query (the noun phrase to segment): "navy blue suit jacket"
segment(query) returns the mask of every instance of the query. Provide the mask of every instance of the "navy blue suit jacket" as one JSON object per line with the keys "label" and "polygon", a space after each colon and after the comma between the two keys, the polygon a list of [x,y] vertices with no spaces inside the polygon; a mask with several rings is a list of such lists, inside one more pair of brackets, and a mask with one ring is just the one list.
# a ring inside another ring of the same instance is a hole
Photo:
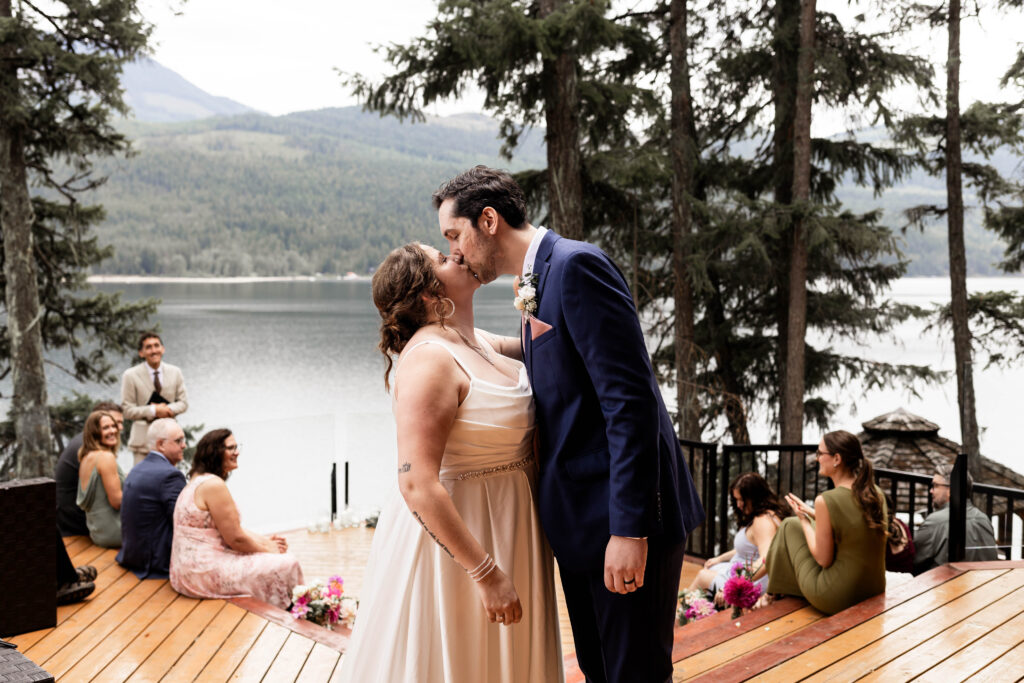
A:
{"label": "navy blue suit jacket", "polygon": [[116,558],[118,563],[131,570],[140,578],[168,578],[173,532],[173,513],[178,496],[186,484],[185,475],[169,463],[161,454],[150,451],[146,458],[131,469],[124,482],[121,509],[122,546]]}
{"label": "navy blue suit jacket", "polygon": [[655,378],[641,328],[626,281],[611,259],[593,245],[565,239],[550,231],[543,236],[534,265],[539,305],[535,317],[553,327],[534,340],[528,323],[523,340],[525,360],[535,396],[540,448],[539,505],[541,520],[559,564],[578,572],[602,565],[609,535],[660,538],[667,543],[679,542],[704,519],[704,513]]}

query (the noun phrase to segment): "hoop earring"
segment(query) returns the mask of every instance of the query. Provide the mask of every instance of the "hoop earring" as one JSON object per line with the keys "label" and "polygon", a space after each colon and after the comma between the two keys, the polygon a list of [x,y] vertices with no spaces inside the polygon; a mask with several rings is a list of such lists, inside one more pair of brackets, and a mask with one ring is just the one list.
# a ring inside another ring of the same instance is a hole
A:
{"label": "hoop earring", "polygon": [[[435,312],[442,322],[448,318],[452,317],[455,312],[455,304],[449,297],[442,297],[435,302]],[[451,306],[451,313],[445,314],[442,310],[438,310],[443,301]]]}

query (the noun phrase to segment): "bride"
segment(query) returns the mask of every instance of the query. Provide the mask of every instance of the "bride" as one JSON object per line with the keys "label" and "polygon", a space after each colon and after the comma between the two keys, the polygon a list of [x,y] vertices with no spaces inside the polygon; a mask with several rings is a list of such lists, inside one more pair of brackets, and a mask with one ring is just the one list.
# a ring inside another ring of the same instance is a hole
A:
{"label": "bride", "polygon": [[398,484],[401,495],[381,515],[370,554],[357,622],[342,664],[342,681],[477,682],[561,681],[563,677],[551,555],[535,510],[534,406],[518,339],[494,336],[473,327],[472,297],[481,284],[469,269],[429,246],[413,244],[392,250],[373,277],[373,298],[382,318],[380,349],[386,358],[385,387],[391,389],[398,436]]}

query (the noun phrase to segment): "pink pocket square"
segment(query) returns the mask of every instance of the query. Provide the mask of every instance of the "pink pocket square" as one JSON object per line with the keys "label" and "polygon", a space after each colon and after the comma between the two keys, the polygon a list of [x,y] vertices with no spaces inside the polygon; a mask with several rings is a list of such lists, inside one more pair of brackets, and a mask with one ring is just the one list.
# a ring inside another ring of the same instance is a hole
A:
{"label": "pink pocket square", "polygon": [[552,326],[545,322],[533,316],[530,316],[531,340],[535,340],[552,329]]}

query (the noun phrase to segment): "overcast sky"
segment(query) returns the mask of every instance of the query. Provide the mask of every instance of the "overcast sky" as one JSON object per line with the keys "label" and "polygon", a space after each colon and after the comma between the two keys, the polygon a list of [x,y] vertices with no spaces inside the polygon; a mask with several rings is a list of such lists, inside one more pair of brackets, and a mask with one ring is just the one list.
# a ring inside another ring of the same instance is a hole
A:
{"label": "overcast sky", "polygon": [[[155,24],[154,58],[211,94],[228,97],[270,114],[356,104],[342,86],[336,68],[378,77],[389,68],[371,48],[374,44],[404,43],[421,34],[437,8],[433,0],[206,0],[144,0],[146,18]],[[1024,14],[1018,13],[1007,18],[989,14],[983,23],[966,19],[963,28],[962,104],[978,99],[1001,100],[997,81],[1012,61],[1023,32]],[[912,50],[930,59],[938,71],[944,68],[946,49],[945,30],[929,31],[922,29],[906,40]],[[851,8],[848,0],[818,0],[818,11],[832,11],[845,20],[864,8]],[[458,102],[443,104],[432,111],[439,114],[479,110],[481,98],[477,95]],[[817,125],[832,128],[838,117],[820,116]],[[627,0],[624,5],[638,4],[641,0]]]}

